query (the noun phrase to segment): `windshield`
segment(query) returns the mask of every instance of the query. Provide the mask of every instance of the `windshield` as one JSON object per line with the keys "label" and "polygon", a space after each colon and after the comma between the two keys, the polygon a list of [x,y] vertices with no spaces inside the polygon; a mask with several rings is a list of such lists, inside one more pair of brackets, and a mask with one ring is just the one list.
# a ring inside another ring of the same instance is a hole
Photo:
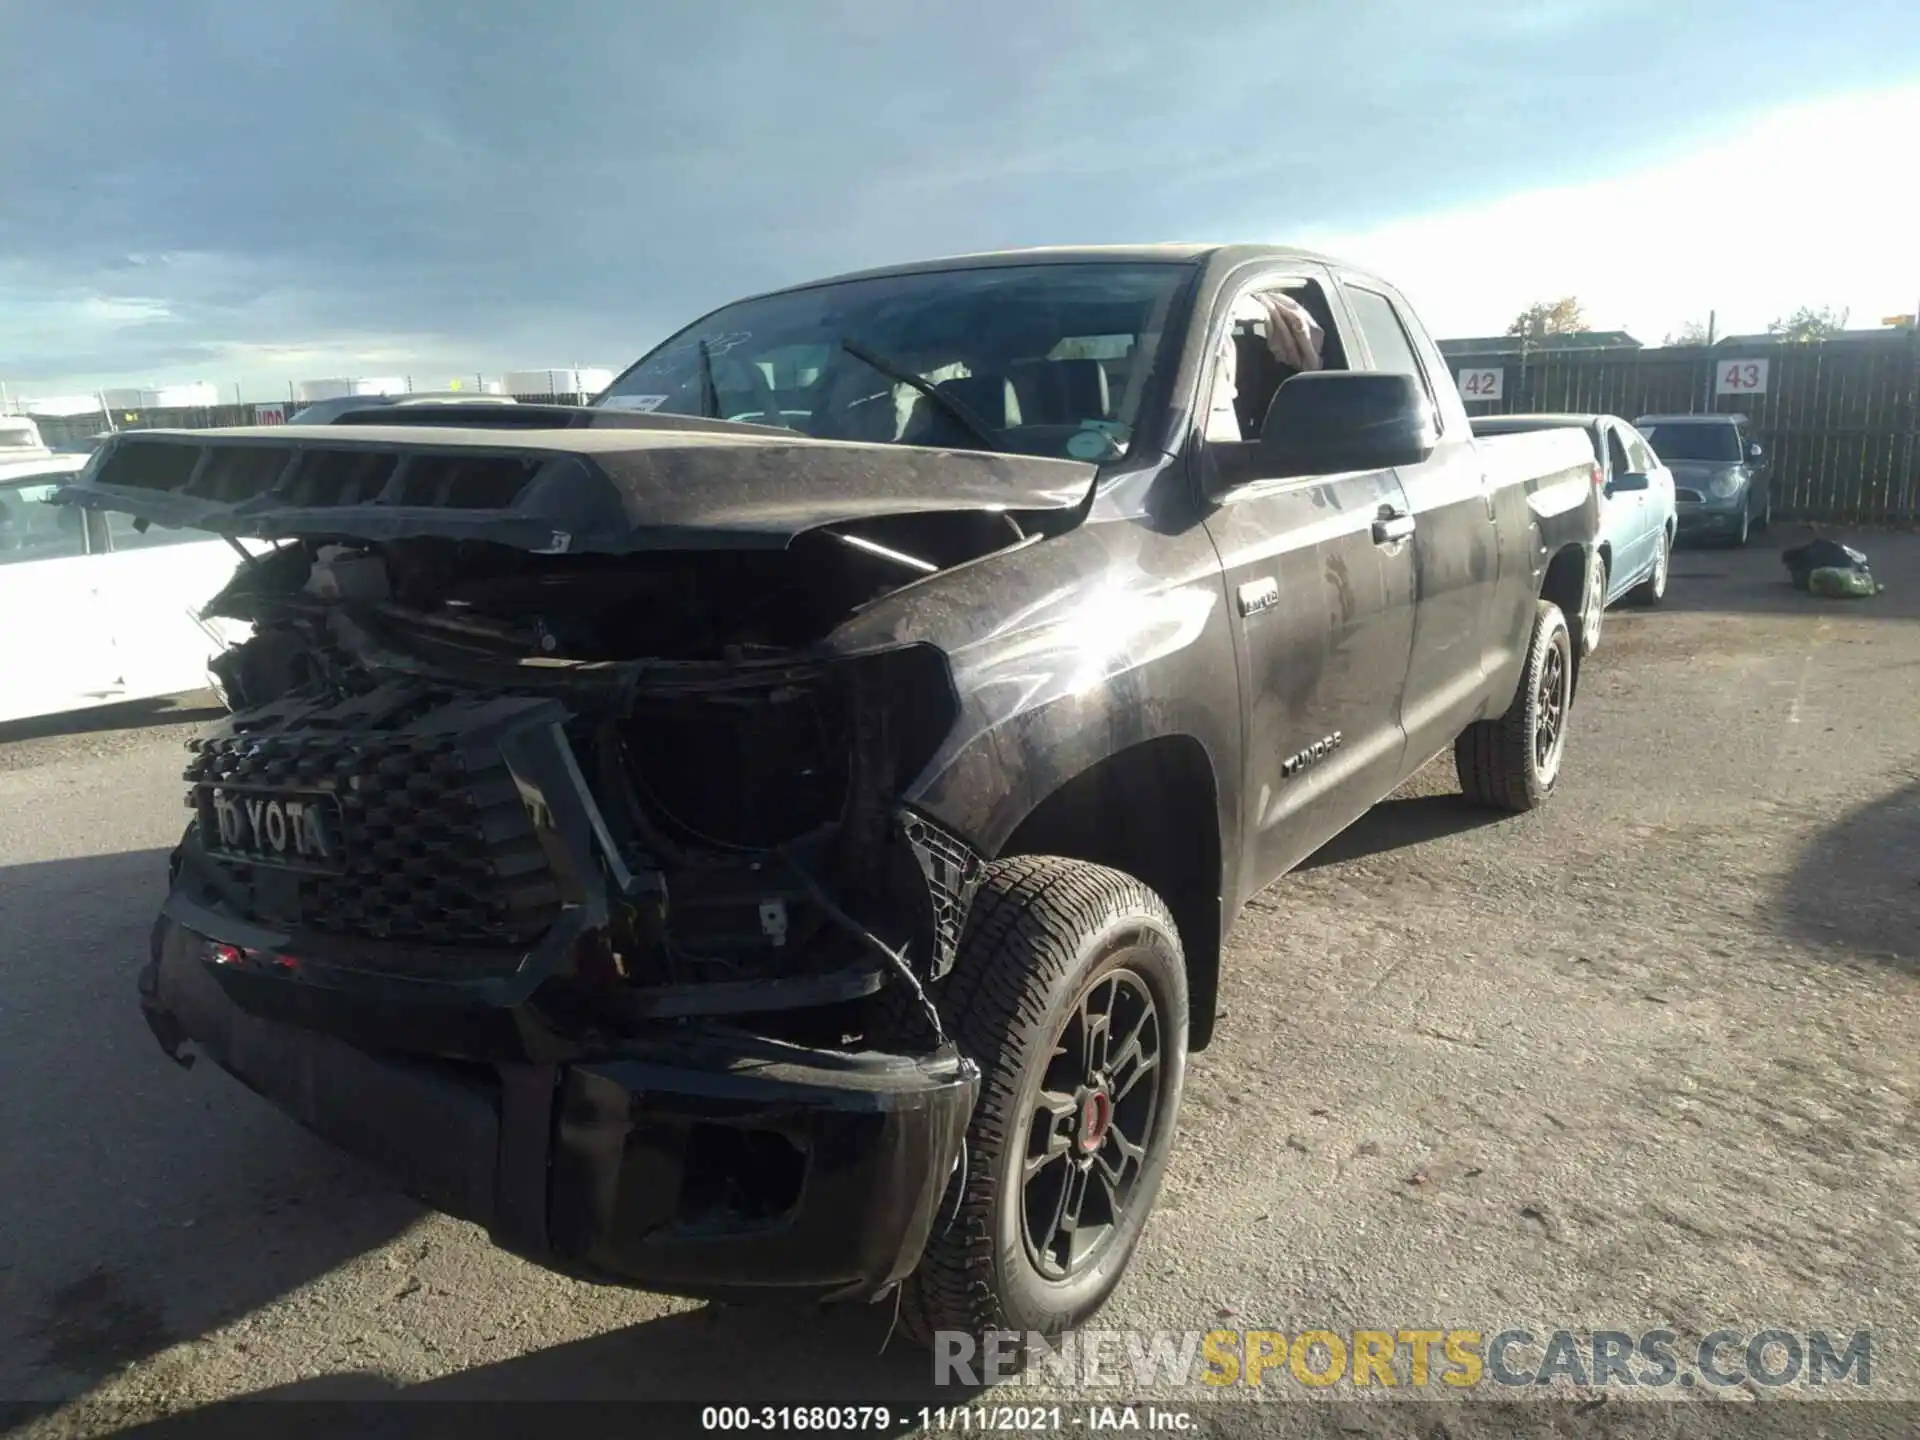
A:
{"label": "windshield", "polygon": [[1649,426],[1643,433],[1655,452],[1663,461],[1699,461],[1729,464],[1739,463],[1742,459],[1735,425],[1708,423],[1671,423]]}
{"label": "windshield", "polygon": [[1091,262],[1022,265],[914,273],[823,285],[732,304],[675,336],[619,377],[595,403],[599,406],[777,424],[816,438],[1005,451],[1097,461],[1116,459],[1129,450],[1151,370],[1161,360],[1170,312],[1196,270],[1184,264]]}

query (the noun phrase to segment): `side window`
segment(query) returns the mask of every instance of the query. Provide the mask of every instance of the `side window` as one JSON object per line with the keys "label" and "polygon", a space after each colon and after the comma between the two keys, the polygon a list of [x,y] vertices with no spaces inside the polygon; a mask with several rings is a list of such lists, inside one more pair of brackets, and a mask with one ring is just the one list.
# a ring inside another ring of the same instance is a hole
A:
{"label": "side window", "polygon": [[158,525],[149,525],[144,532],[136,528],[133,518],[120,512],[107,512],[105,516],[110,549],[115,552],[128,551],[203,541],[218,538],[208,532],[189,529],[165,528]]}
{"label": "side window", "polygon": [[1382,373],[1406,373],[1415,376],[1420,382],[1434,408],[1436,423],[1444,421],[1435,398],[1431,381],[1419,359],[1413,340],[1392,301],[1384,294],[1348,284],[1344,289],[1357,324],[1373,360],[1373,368]]}
{"label": "side window", "polygon": [[1607,429],[1609,469],[1612,475],[1618,476],[1631,473],[1637,468],[1632,464],[1618,428],[1609,425]]}
{"label": "side window", "polygon": [[1257,282],[1235,298],[1215,356],[1205,421],[1205,438],[1212,443],[1250,441],[1257,438],[1274,395],[1288,378],[1307,371],[1344,368],[1344,357],[1323,288],[1310,279],[1273,277]]}
{"label": "side window", "polygon": [[67,477],[61,476],[0,486],[0,564],[21,563],[42,560],[83,556],[87,554],[84,513],[75,506],[49,504],[49,499]]}

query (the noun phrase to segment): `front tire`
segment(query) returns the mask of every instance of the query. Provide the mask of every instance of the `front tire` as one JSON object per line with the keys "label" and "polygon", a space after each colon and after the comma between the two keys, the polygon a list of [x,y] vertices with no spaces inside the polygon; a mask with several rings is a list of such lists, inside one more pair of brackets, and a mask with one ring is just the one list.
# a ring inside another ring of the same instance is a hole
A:
{"label": "front tire", "polygon": [[924,1345],[939,1331],[1061,1334],[1086,1322],[1115,1290],[1139,1240],[1169,1159],[1183,1086],[1188,1030],[1185,965],[1176,928],[1164,903],[1145,885],[1115,870],[1057,857],[1012,858],[989,866],[973,903],[959,955],[937,1002],[954,1040],[982,1071],[981,1096],[968,1130],[964,1185],[950,1226],[930,1238],[918,1268],[903,1285],[900,1328]]}
{"label": "front tire", "polygon": [[1750,511],[1743,505],[1738,527],[1730,542],[1732,548],[1745,548],[1749,542],[1752,528]]}
{"label": "front tire", "polygon": [[1455,741],[1456,767],[1466,796],[1475,803],[1517,813],[1539,808],[1551,795],[1559,774],[1572,695],[1574,667],[1573,643],[1562,612],[1551,601],[1537,601],[1535,620],[1520,685],[1505,714],[1496,719],[1473,722]]}

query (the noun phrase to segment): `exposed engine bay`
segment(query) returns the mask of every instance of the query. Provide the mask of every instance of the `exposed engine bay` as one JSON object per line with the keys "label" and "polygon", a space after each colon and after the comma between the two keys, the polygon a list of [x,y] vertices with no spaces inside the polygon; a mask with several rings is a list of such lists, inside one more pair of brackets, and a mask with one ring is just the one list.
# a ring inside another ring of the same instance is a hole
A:
{"label": "exposed engine bay", "polygon": [[[199,820],[181,872],[201,900],[304,938],[307,954],[324,962],[334,941],[343,966],[425,977],[514,966],[565,911],[605,916],[585,926],[543,994],[594,1027],[698,1013],[774,1016],[760,1031],[813,1040],[843,1024],[848,1008],[897,981],[915,990],[950,967],[979,862],[963,843],[898,805],[898,792],[932,757],[954,721],[957,704],[943,655],[920,645],[842,657],[817,643],[858,608],[916,578],[1024,540],[1010,517],[980,511],[805,533],[785,548],[545,556],[493,543],[421,537],[384,543],[289,540],[244,568],[206,611],[252,623],[253,637],[215,662],[233,715],[197,745],[188,776]],[[585,844],[565,844],[556,790],[586,796]]]}

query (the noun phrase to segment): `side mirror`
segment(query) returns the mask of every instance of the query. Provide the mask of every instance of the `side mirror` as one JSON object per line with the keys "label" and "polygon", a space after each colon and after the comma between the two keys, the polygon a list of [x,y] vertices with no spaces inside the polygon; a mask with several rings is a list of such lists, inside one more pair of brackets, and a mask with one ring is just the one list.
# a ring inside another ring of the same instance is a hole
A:
{"label": "side mirror", "polygon": [[1762,458],[1763,452],[1762,447],[1757,443],[1751,443],[1748,448],[1748,456],[1750,461],[1757,462]]}
{"label": "side mirror", "polygon": [[1608,486],[1608,493],[1623,493],[1649,490],[1650,486],[1650,477],[1644,472],[1631,472],[1615,476]]}
{"label": "side mirror", "polygon": [[1439,439],[1433,408],[1417,378],[1410,374],[1335,371],[1301,373],[1281,384],[1267,410],[1259,441],[1263,471],[1273,478],[1376,470],[1421,463],[1431,455]]}

